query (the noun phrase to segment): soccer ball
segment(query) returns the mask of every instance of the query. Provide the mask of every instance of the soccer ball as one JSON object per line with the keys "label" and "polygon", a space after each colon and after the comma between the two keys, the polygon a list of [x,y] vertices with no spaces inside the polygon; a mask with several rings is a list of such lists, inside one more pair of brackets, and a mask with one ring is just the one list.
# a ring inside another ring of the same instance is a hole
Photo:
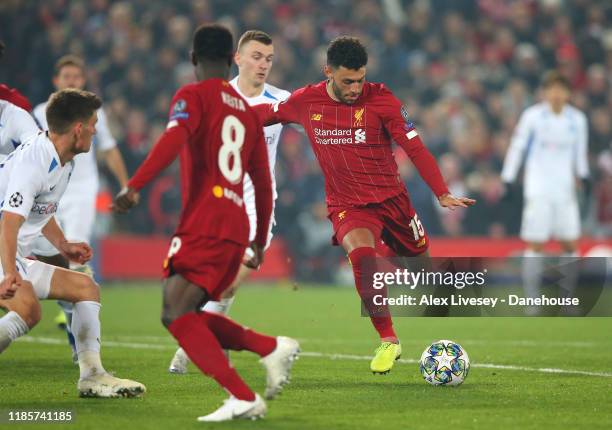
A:
{"label": "soccer ball", "polygon": [[449,340],[439,340],[426,348],[421,357],[419,364],[420,371],[425,380],[432,385],[446,385],[453,386],[460,385],[468,375],[470,364],[469,358],[467,352],[458,344]]}

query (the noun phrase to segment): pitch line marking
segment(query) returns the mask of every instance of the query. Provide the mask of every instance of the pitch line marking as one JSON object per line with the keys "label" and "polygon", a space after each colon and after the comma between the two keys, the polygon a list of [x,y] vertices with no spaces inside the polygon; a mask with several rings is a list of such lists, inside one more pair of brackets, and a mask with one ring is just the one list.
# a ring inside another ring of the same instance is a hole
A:
{"label": "pitch line marking", "polygon": [[[559,347],[591,348],[601,348],[601,342],[579,341],[547,341],[525,340],[490,340],[462,339],[461,344],[470,345],[499,345],[529,347],[536,347],[540,348],[544,346],[551,347]],[[125,336],[121,335],[117,336],[109,335],[110,339],[123,342],[142,341],[147,341],[155,344],[159,343],[166,344],[173,339],[169,335],[165,336]],[[318,342],[330,344],[336,344],[345,345],[354,344],[362,345],[371,344],[371,340],[359,340],[312,338],[306,338],[300,337],[296,339],[302,343],[314,343]],[[405,345],[416,345],[425,344],[432,340],[416,340],[408,339],[401,342]]]}
{"label": "pitch line marking", "polygon": [[[505,370],[512,370],[544,373],[567,374],[602,377],[612,377],[612,373],[552,368],[541,368],[511,365],[504,365],[488,363],[473,363],[472,367]],[[171,344],[163,344],[129,343],[113,341],[102,341],[103,347],[112,347],[134,349],[165,350],[174,350],[178,346]],[[308,351],[304,351],[299,354],[304,357],[327,358],[331,360],[346,360],[367,361],[371,361],[371,356],[367,356],[346,354],[334,354]],[[64,339],[32,336],[25,336],[16,340],[21,342],[57,345],[64,345],[67,341]],[[398,362],[408,364],[415,364],[419,361],[415,359],[399,359]]]}

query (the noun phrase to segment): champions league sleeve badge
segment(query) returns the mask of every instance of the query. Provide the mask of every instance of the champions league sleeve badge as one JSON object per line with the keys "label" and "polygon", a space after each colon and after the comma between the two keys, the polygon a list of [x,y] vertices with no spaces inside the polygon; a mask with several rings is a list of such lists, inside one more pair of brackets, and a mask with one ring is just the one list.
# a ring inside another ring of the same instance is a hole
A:
{"label": "champions league sleeve badge", "polygon": [[408,113],[408,109],[406,105],[402,105],[400,109],[400,113],[406,124],[406,129],[410,129],[414,128],[414,125],[411,121]]}
{"label": "champions league sleeve badge", "polygon": [[21,193],[17,192],[16,192],[11,195],[11,196],[9,200],[9,205],[14,208],[20,207],[23,203],[23,197]]}
{"label": "champions league sleeve badge", "polygon": [[179,99],[174,104],[170,118],[170,120],[184,119],[188,119],[189,115],[186,111],[187,105],[186,101],[183,99]]}

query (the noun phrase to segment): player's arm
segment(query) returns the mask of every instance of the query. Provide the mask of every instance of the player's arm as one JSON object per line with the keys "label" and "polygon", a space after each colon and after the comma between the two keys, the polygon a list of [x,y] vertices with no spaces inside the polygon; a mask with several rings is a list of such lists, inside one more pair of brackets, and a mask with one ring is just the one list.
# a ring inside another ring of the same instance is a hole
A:
{"label": "player's arm", "polygon": [[251,268],[257,268],[263,261],[263,251],[266,244],[273,204],[272,184],[268,160],[268,156],[263,133],[263,129],[259,126],[259,132],[257,137],[255,146],[252,151],[249,164],[247,171],[252,181],[255,191],[255,201],[257,221],[256,233],[254,242],[251,246],[256,256],[245,264]]}
{"label": "player's arm", "polygon": [[177,92],[174,98],[168,124],[166,129],[144,161],[122,191],[116,197],[112,207],[116,212],[124,213],[137,204],[139,199],[139,191],[148,183],[175,160],[181,149],[188,141],[189,137],[195,133],[200,124],[202,115],[200,104],[196,94],[183,88]]}
{"label": "player's arm", "polygon": [[49,241],[60,253],[63,256],[69,260],[80,264],[84,264],[90,260],[93,255],[93,251],[89,245],[83,242],[75,243],[68,242],[63,232],[57,222],[55,217],[51,217],[47,224],[43,227],[42,232],[43,234]]}
{"label": "player's arm", "polygon": [[28,215],[33,205],[36,195],[43,190],[43,181],[35,167],[23,162],[19,167],[19,172],[14,172],[9,181],[2,205],[2,215],[0,219],[0,259],[4,273],[4,278],[0,283],[0,296],[7,298],[12,296],[21,279],[17,269],[17,254],[18,232]]}
{"label": "player's arm", "polygon": [[128,179],[128,173],[122,156],[117,146],[116,141],[112,135],[104,109],[98,109],[98,121],[96,125],[96,137],[97,145],[102,155],[107,166],[119,184],[122,189],[127,185]]}
{"label": "player's arm", "polygon": [[507,152],[504,161],[501,176],[502,181],[506,184],[511,184],[515,182],[517,176],[523,160],[525,152],[528,146],[529,142],[533,135],[533,129],[530,111],[523,112],[515,129]]}
{"label": "player's arm", "polygon": [[256,113],[263,126],[267,126],[279,123],[285,124],[292,123],[299,123],[300,118],[299,113],[299,99],[302,91],[298,90],[292,94],[285,100],[276,103],[270,104],[267,103],[251,106]]}
{"label": "player's arm", "polygon": [[388,90],[384,89],[381,94],[382,100],[382,118],[385,127],[393,139],[407,154],[423,179],[438,199],[441,206],[453,209],[457,207],[467,207],[474,204],[475,200],[463,197],[454,197],[449,191],[435,159],[422,142],[414,125],[407,116],[406,110],[398,99]]}
{"label": "player's arm", "polygon": [[578,178],[582,180],[583,191],[588,192],[589,185],[588,182],[590,174],[589,172],[588,155],[588,126],[586,117],[581,115],[578,134],[577,150],[575,160],[575,171]]}

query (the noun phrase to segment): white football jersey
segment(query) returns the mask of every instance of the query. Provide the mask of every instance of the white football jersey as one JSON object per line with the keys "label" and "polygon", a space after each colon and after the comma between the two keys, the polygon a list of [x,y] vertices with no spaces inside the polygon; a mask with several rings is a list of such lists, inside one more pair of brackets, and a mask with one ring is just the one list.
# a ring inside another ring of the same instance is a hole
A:
{"label": "white football jersey", "polygon": [[[66,191],[66,195],[78,194],[84,192],[90,192],[97,193],[99,185],[99,179],[96,158],[96,154],[97,150],[105,151],[114,148],[117,144],[109,129],[107,119],[104,111],[101,107],[97,112],[98,120],[96,126],[96,134],[94,137],[92,146],[89,152],[76,155],[74,159],[75,164],[74,173],[70,185]],[[33,113],[34,116],[43,130],[48,130],[45,111],[47,102],[40,104],[34,108]]]}
{"label": "white football jersey", "polygon": [[42,230],[57,210],[59,202],[66,189],[74,168],[74,164],[72,160],[62,167],[58,153],[46,133],[42,133],[30,138],[21,144],[18,149],[11,153],[0,162],[0,195],[2,199],[1,210],[23,216],[25,220],[19,231],[18,238],[18,256],[27,257],[31,252],[32,242],[40,235]]}
{"label": "white football jersey", "polygon": [[[249,105],[254,105],[266,103],[273,103],[283,101],[289,97],[291,93],[273,86],[265,82],[263,91],[260,95],[253,97],[246,97],[240,90],[238,86],[238,76],[229,81],[233,88],[246,100]],[[264,127],[264,132],[270,167],[270,172],[272,181],[273,199],[275,200],[277,196],[275,177],[275,168],[277,149],[283,126],[282,124],[275,124],[270,126]],[[254,188],[251,179],[246,173],[243,180],[244,186],[243,194],[245,200],[250,199],[254,199]]]}
{"label": "white football jersey", "polygon": [[24,141],[28,138],[37,135],[40,131],[33,117],[25,110],[5,100],[0,100],[0,155],[7,155],[13,151]]}
{"label": "white football jersey", "polygon": [[556,199],[575,198],[575,178],[588,178],[589,172],[587,153],[588,139],[588,129],[587,118],[581,111],[570,105],[565,105],[560,114],[555,114],[547,103],[538,103],[523,112],[516,127],[505,159],[501,177],[504,182],[514,182],[523,161],[525,158],[524,193],[526,198],[552,198]]}

